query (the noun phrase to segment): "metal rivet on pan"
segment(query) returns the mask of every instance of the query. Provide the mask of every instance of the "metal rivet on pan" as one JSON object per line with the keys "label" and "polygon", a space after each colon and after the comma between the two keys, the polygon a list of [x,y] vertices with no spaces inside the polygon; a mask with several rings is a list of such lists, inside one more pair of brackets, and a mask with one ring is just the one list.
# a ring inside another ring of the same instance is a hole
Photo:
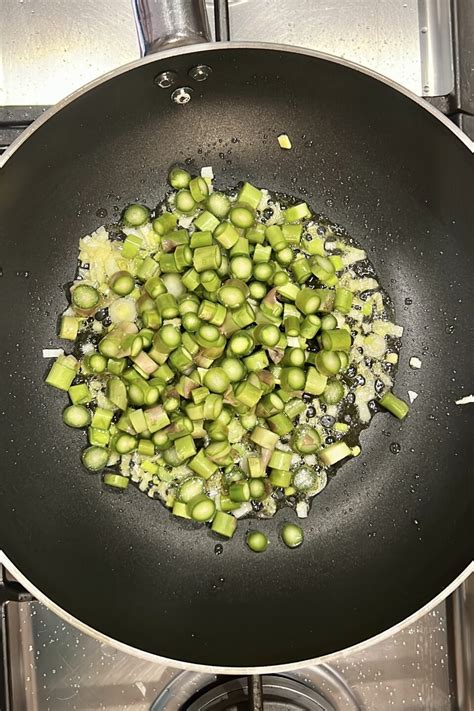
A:
{"label": "metal rivet on pan", "polygon": [[181,87],[174,90],[171,95],[171,99],[178,104],[186,104],[191,100],[193,91],[191,87]]}
{"label": "metal rivet on pan", "polygon": [[154,83],[161,88],[165,89],[169,88],[176,83],[177,79],[177,73],[173,71],[164,71],[156,76],[154,79]]}
{"label": "metal rivet on pan", "polygon": [[194,80],[199,82],[204,81],[209,77],[212,72],[212,68],[207,65],[199,64],[189,70],[188,75]]}

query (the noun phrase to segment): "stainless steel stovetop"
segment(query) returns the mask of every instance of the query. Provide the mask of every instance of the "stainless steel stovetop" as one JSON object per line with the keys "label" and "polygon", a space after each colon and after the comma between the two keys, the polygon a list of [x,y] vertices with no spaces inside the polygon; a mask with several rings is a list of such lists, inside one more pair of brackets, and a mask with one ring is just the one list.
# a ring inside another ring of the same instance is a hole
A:
{"label": "stainless steel stovetop", "polygon": [[[13,703],[12,711],[53,711],[106,709],[110,711],[179,711],[201,689],[218,680],[214,675],[179,671],[129,656],[82,633],[58,617],[39,602],[7,604],[7,630]],[[341,654],[331,663],[290,673],[289,678],[302,681],[321,695],[327,705],[302,707],[345,711],[472,711],[474,701],[472,691],[472,639],[469,635],[474,619],[474,580],[471,575],[470,583],[461,587],[448,603],[442,603],[413,624],[362,651]],[[282,709],[298,708],[288,705],[272,707]]]}
{"label": "stainless steel stovetop", "polygon": [[[376,70],[432,101],[469,132],[474,129],[474,98],[472,94],[473,18],[464,16],[470,0],[278,0],[229,0],[232,39],[280,42],[308,47],[341,56]],[[37,601],[7,602],[3,627],[6,675],[10,688],[11,711],[63,711],[71,709],[122,711],[170,711],[184,708],[195,692],[217,681],[214,675],[179,671],[131,657],[79,632]],[[330,665],[321,665],[287,675],[291,683],[304,682],[315,693],[305,708],[376,711],[473,711],[472,664],[472,640],[474,597],[473,575],[450,598],[407,627],[361,651],[340,654]],[[130,0],[0,0],[0,149],[8,145],[37,114],[86,82],[139,56]],[[293,709],[294,699],[267,708]],[[207,1],[212,26],[212,1]]]}
{"label": "stainless steel stovetop", "polygon": [[[231,37],[235,40],[278,42],[308,47],[349,59],[385,74],[420,95],[433,96],[449,94],[454,84],[453,63],[451,53],[451,22],[450,3],[446,0],[439,2],[410,0],[229,0],[231,15]],[[0,76],[0,105],[50,105],[92,79],[140,56],[129,0],[1,0],[0,7],[2,26]],[[207,1],[211,27],[213,2]]]}

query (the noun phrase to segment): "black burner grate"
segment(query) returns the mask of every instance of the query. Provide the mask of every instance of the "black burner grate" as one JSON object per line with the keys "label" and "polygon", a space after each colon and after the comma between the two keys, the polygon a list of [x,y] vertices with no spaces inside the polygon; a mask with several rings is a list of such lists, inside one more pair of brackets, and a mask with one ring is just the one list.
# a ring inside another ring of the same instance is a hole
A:
{"label": "black burner grate", "polygon": [[11,144],[23,131],[27,127],[45,111],[47,107],[27,106],[19,107],[0,107],[0,154],[4,152]]}
{"label": "black burner grate", "polygon": [[262,704],[255,705],[255,699],[252,699],[251,686],[255,678],[249,677],[234,678],[215,684],[201,692],[184,707],[182,711],[262,711],[319,711],[336,711],[335,707],[318,691],[304,683],[286,676],[272,675],[261,676]]}

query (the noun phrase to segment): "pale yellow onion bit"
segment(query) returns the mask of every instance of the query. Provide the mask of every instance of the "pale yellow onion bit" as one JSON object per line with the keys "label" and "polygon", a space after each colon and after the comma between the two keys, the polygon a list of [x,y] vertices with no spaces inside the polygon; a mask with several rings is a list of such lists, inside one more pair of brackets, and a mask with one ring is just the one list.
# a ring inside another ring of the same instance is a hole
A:
{"label": "pale yellow onion bit", "polygon": [[342,256],[342,261],[344,266],[348,266],[356,262],[364,260],[367,256],[364,250],[353,247],[346,247],[344,252]]}
{"label": "pale yellow onion bit", "polygon": [[280,134],[278,137],[278,141],[279,145],[282,149],[286,149],[288,150],[292,148],[292,145],[290,139],[287,134]]}
{"label": "pale yellow onion bit", "polygon": [[375,309],[376,313],[383,313],[385,308],[384,305],[381,293],[380,292],[376,292],[373,296],[373,302]]}
{"label": "pale yellow onion bit", "polygon": [[377,334],[383,336],[392,336],[398,338],[402,337],[403,333],[403,327],[397,325],[387,320],[379,320],[373,320],[372,330]]}

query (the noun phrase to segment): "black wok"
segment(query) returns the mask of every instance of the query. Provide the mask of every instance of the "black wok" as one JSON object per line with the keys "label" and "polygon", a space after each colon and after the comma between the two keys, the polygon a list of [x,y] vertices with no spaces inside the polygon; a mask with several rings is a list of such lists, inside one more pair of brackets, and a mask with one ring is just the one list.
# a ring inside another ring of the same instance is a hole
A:
{"label": "black wok", "polygon": [[[472,391],[474,166],[471,143],[439,113],[394,84],[342,61],[289,47],[229,44],[196,46],[165,51],[119,70],[61,103],[21,137],[8,153],[0,174],[1,306],[1,399],[0,556],[41,598],[99,634],[146,653],[180,663],[245,668],[289,666],[346,648],[387,630],[429,603],[466,571],[472,557],[472,405],[457,406],[454,401]],[[57,344],[56,317],[66,306],[65,286],[75,272],[78,238],[100,224],[97,209],[106,209],[112,222],[119,208],[138,198],[152,207],[164,193],[167,169],[176,161],[188,163],[194,171],[212,164],[221,188],[245,179],[277,191],[304,195],[311,205],[345,227],[366,249],[393,301],[397,320],[405,329],[395,391],[405,397],[408,389],[420,394],[402,425],[389,414],[378,414],[362,437],[362,455],[344,466],[315,501],[305,527],[306,543],[292,552],[278,542],[277,528],[292,515],[289,509],[258,525],[273,541],[266,555],[255,555],[244,546],[244,536],[252,521],[244,522],[219,557],[212,534],[172,518],[167,510],[132,487],[118,496],[103,490],[99,477],[82,471],[78,454],[85,437],[61,425],[65,396],[42,383],[47,367],[41,348]],[[191,100],[183,106],[170,100],[170,92],[185,85],[193,89]],[[202,63],[213,68],[209,79],[198,82],[188,76],[189,69]],[[177,73],[175,86],[162,90],[153,79],[169,69]],[[291,135],[293,150],[280,151],[275,137],[283,131]],[[407,365],[412,355],[422,358],[422,368],[416,372]]]}

